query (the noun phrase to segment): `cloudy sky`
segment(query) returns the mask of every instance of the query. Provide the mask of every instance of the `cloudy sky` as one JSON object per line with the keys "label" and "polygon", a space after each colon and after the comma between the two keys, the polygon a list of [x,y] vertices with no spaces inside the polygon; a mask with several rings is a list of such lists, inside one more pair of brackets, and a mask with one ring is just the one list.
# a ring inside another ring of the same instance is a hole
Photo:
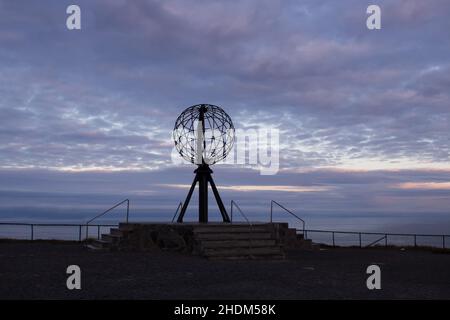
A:
{"label": "cloudy sky", "polygon": [[[450,35],[450,2],[446,0],[342,1],[256,0],[229,1],[197,0],[108,0],[46,1],[0,0],[0,218],[7,220],[52,218],[83,219],[129,196],[138,219],[146,214],[170,218],[178,202],[183,200],[193,177],[193,166],[173,164],[171,132],[176,118],[185,107],[204,102],[222,106],[232,118],[236,128],[275,128],[280,130],[280,171],[275,176],[261,176],[257,168],[218,164],[215,169],[215,180],[223,189],[223,200],[237,199],[246,212],[267,218],[270,198],[278,200],[315,223],[317,227],[349,226],[358,219],[374,226],[402,230],[412,222],[428,230],[448,230],[450,223]],[[81,7],[82,31],[69,31],[66,27],[66,6],[75,3]],[[369,31],[366,27],[366,7],[377,3],[382,9],[382,30]]]}

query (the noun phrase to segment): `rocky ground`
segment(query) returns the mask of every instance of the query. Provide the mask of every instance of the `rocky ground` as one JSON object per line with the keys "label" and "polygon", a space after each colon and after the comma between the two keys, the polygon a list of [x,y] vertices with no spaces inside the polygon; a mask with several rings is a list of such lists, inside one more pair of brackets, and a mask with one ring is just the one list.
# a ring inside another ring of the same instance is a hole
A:
{"label": "rocky ground", "polygon": [[[313,251],[289,251],[286,260],[276,261],[213,261],[180,253],[164,252],[157,250],[149,252],[90,252],[78,243],[57,242],[0,241],[0,299],[381,299],[450,299],[450,254],[419,250],[401,250],[397,248],[384,249],[330,248]],[[71,290],[66,289],[66,267],[74,264],[80,266],[82,274],[82,290]],[[381,290],[368,290],[366,286],[366,267],[374,263],[381,267]]]}

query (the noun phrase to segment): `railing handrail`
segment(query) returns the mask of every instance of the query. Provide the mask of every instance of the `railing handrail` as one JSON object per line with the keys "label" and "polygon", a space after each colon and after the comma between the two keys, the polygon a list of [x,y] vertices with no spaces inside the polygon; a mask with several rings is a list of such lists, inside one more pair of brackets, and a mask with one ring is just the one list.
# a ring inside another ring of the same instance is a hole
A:
{"label": "railing handrail", "polygon": [[[306,229],[304,230],[308,232],[325,233],[331,233],[333,232],[339,234],[352,234],[359,235],[357,234],[370,235],[377,235],[400,236],[407,236],[414,237],[412,236],[423,237],[450,237],[450,234],[426,234],[404,233],[397,233],[375,232],[353,231],[331,230]],[[85,223],[39,223],[11,222],[0,222],[0,225],[23,226],[29,226],[33,225],[36,226],[49,227],[58,226],[65,227],[85,226]],[[89,224],[93,227],[100,226],[117,226],[117,224]],[[302,231],[302,229],[295,229],[298,231]]]}
{"label": "railing handrail", "polygon": [[126,221],[128,224],[129,212],[129,199],[126,199],[120,202],[108,209],[86,222],[86,225],[89,225],[90,223],[91,222],[102,216],[111,211],[117,207],[121,205],[126,202],[127,202],[127,210]]}
{"label": "railing handrail", "polygon": [[[351,234],[378,235],[399,236],[408,236],[429,237],[440,237],[444,236],[446,237],[450,237],[450,234],[426,234],[404,233],[397,233],[375,232],[353,231],[331,230],[326,230],[310,229],[306,229],[304,230],[308,232],[327,233],[331,233],[333,232],[339,234]],[[300,229],[296,229],[297,231],[301,231]]]}
{"label": "railing handrail", "polygon": [[173,217],[171,222],[173,223],[179,211],[182,206],[183,205],[181,201],[180,202]]}
{"label": "railing handrail", "polygon": [[[442,238],[442,248],[447,248],[445,243],[447,238],[450,238],[450,234],[425,234],[403,233],[394,233],[372,232],[343,231],[333,230],[325,230],[309,229],[305,229],[305,238],[307,233],[331,233],[342,234],[365,235],[379,235],[383,237],[375,242],[376,243],[386,238],[386,236],[410,237],[414,237],[414,246],[417,246],[416,239],[418,237],[437,237]],[[86,226],[86,224],[74,223],[42,223],[12,222],[0,222],[0,225],[11,226],[26,226],[31,227],[31,240],[33,240],[33,227],[79,227],[79,241],[81,241],[81,228]],[[108,224],[94,224],[88,225],[91,227],[117,227],[117,224]],[[232,206],[236,206],[249,224],[251,223],[243,212],[234,200]],[[301,229],[295,229],[298,231],[302,231]],[[360,240],[360,245],[362,248],[361,241],[361,237]],[[435,244],[434,247],[438,247]],[[374,243],[370,244],[373,245]]]}
{"label": "railing handrail", "polygon": [[[82,240],[82,227],[86,226],[85,224],[65,223],[24,223],[4,222],[0,222],[0,225],[19,226],[26,226],[31,227],[30,232],[31,230],[31,239],[33,242],[34,238],[34,228],[37,227],[78,227],[79,230],[78,235],[78,241],[81,242]],[[97,227],[98,231],[98,240],[100,237],[100,228],[103,227],[117,227],[117,224],[92,224],[91,227]]]}
{"label": "railing handrail", "polygon": [[[414,237],[414,247],[417,247],[417,237],[431,237],[436,238],[438,237],[442,239],[442,248],[446,250],[446,238],[450,237],[450,234],[424,234],[402,233],[392,233],[370,232],[362,232],[348,231],[326,230],[317,230],[309,229],[311,230],[305,229],[306,234],[311,233],[331,233],[332,237],[333,247],[335,246],[335,234],[359,235],[359,246],[362,247],[362,235],[382,235],[382,237],[376,240],[365,246],[366,248],[370,247],[384,239],[386,248],[388,245],[388,236],[401,237]],[[296,231],[300,231],[297,228]]]}
{"label": "railing handrail", "polygon": [[93,221],[101,217],[119,206],[126,202],[127,204],[126,223],[128,223],[129,219],[129,203],[130,203],[129,199],[126,199],[120,202],[108,209],[86,222],[85,227],[86,225],[86,239],[88,239],[89,228],[89,224]]}
{"label": "railing handrail", "polygon": [[273,205],[274,203],[284,210],[289,213],[296,218],[302,222],[302,228],[303,234],[305,231],[305,221],[301,218],[288,209],[286,208],[282,205],[276,201],[275,200],[271,200],[271,204],[270,221],[272,224],[273,220]]}
{"label": "railing handrail", "polygon": [[245,214],[243,212],[237,203],[233,200],[231,200],[231,222],[233,222],[233,206],[235,206],[239,211],[249,225],[252,226],[252,224]]}
{"label": "railing handrail", "polygon": [[383,240],[387,239],[387,235],[384,235],[384,236],[374,241],[367,245],[366,244],[366,248],[370,247]]}
{"label": "railing handrail", "polygon": [[[22,226],[30,226],[51,227],[57,226],[62,227],[71,227],[82,226],[86,226],[86,224],[84,223],[24,223],[4,222],[0,222],[0,225]],[[100,226],[102,227],[117,226],[117,224],[90,224],[91,227],[95,227]]]}

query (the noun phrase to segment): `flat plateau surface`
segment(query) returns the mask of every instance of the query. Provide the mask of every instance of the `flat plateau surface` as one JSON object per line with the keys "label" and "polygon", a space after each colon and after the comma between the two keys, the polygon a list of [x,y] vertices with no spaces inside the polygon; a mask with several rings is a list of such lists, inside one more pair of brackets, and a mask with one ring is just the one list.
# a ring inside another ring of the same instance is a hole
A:
{"label": "flat plateau surface", "polygon": [[[313,251],[292,250],[287,253],[287,260],[257,260],[213,261],[186,254],[156,250],[147,252],[90,252],[78,243],[63,242],[0,241],[0,299],[450,299],[450,254],[419,250],[401,250],[397,248],[373,248],[369,249],[349,248],[329,248]],[[67,290],[66,285],[66,268],[70,265],[77,265],[81,267],[82,290]],[[373,263],[381,267],[381,290],[368,290],[366,286],[366,268]]]}

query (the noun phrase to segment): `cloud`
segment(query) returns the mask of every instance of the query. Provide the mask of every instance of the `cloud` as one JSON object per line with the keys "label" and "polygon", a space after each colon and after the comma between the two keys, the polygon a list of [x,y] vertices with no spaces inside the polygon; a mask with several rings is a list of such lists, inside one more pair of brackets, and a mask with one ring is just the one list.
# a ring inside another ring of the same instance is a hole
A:
{"label": "cloud", "polygon": [[413,190],[450,190],[450,182],[406,182],[408,183],[404,183],[394,186],[395,187],[400,189]]}
{"label": "cloud", "polygon": [[[448,183],[450,179],[450,171],[435,170],[361,171],[352,171],[323,169],[304,172],[281,172],[274,176],[261,176],[254,171],[216,166],[213,176],[226,204],[232,199],[245,206],[249,206],[254,213],[267,211],[271,199],[279,201],[294,210],[307,214],[313,213],[338,215],[352,213],[366,215],[375,212],[381,214],[389,212],[412,213],[421,211],[425,202],[427,206],[424,212],[430,212],[447,214],[450,203],[449,190],[437,189],[428,191],[398,187],[410,184]],[[192,167],[172,168],[150,171],[98,171],[80,172],[28,169],[18,169],[0,170],[0,193],[2,212],[7,213],[10,207],[19,207],[27,205],[35,205],[41,207],[90,208],[105,209],[127,197],[131,200],[133,208],[143,209],[147,214],[157,211],[161,208],[174,208],[178,202],[185,199],[188,189],[194,177]]]}
{"label": "cloud", "polygon": [[381,2],[385,29],[376,35],[365,30],[365,7],[358,1],[327,2],[310,0],[300,4],[293,1],[248,1],[237,4],[224,1],[137,1],[130,4],[122,1],[81,1],[84,27],[81,32],[69,32],[64,28],[65,1],[43,5],[2,1],[0,67],[2,73],[0,107],[3,111],[0,156],[2,167],[155,169],[170,165],[170,131],[177,113],[191,104],[206,101],[222,105],[232,116],[237,126],[244,126],[250,121],[257,126],[276,125],[283,130],[282,168],[349,165],[356,159],[379,159],[378,169],[383,169],[385,160],[405,159],[407,163],[440,163],[440,167],[449,167],[449,106],[448,77],[450,44],[445,33],[448,20],[444,14],[448,2],[435,0],[425,3],[418,1]]}
{"label": "cloud", "polygon": [[[71,1],[0,1],[0,189],[13,206],[76,206],[84,199],[89,199],[87,206],[106,206],[123,196],[135,197],[139,207],[157,206],[167,209],[185,197],[185,190],[160,185],[185,185],[192,181],[192,167],[174,165],[171,160],[172,145],[171,134],[176,117],[183,109],[193,104],[207,102],[222,106],[230,115],[237,128],[277,127],[280,131],[280,174],[268,177],[259,176],[256,171],[230,166],[216,166],[215,174],[225,196],[237,199],[260,213],[270,196],[306,213],[353,215],[374,212],[393,213],[447,212],[449,191],[441,187],[450,180],[450,112],[450,72],[449,2],[444,0],[421,0],[379,1],[382,11],[382,30],[373,33],[365,28],[366,3],[356,0],[334,1],[261,1],[151,0],[125,1],[121,0],[77,1],[82,9],[82,32],[70,32],[65,28],[66,8]],[[265,192],[268,196],[260,200],[257,192]]]}
{"label": "cloud", "polygon": [[[233,186],[221,186],[220,189],[223,190],[228,190],[246,192],[259,192],[263,191],[272,192],[291,192],[295,193],[314,192],[318,192],[329,191],[331,187],[321,186],[300,186],[278,185],[237,185]],[[191,185],[183,184],[164,184],[161,186],[172,188],[189,189]]]}

